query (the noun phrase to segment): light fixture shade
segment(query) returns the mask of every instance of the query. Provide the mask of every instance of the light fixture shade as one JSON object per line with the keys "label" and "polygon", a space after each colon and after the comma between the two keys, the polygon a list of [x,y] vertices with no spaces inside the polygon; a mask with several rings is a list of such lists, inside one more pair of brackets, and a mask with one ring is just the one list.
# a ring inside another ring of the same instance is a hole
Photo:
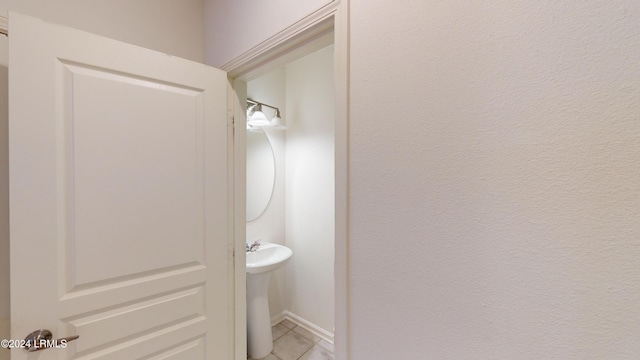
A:
{"label": "light fixture shade", "polygon": [[248,119],[248,124],[252,126],[264,126],[269,125],[269,121],[263,113],[261,108],[262,108],[260,104],[256,104],[253,108],[253,113]]}
{"label": "light fixture shade", "polygon": [[270,123],[270,127],[275,129],[282,130],[286,129],[286,126],[283,125],[279,109],[276,109],[276,112]]}

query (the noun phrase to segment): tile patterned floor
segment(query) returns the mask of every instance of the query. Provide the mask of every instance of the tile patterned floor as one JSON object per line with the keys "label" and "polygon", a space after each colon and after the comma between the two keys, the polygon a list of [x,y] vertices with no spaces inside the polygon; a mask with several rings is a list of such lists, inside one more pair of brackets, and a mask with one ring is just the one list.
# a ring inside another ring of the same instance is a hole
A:
{"label": "tile patterned floor", "polygon": [[[272,327],[273,345],[273,349],[271,354],[260,360],[334,360],[334,348],[332,344],[324,340],[305,329],[296,325],[287,319]],[[255,360],[250,357],[249,360]]]}

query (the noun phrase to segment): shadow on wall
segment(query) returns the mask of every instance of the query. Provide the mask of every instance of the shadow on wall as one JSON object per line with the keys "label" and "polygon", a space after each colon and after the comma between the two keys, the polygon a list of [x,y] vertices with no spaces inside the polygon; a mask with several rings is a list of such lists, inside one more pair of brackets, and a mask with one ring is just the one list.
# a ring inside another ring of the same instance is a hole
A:
{"label": "shadow on wall", "polygon": [[[9,282],[9,183],[8,133],[8,70],[7,66],[0,66],[0,89],[4,89],[0,92],[0,126],[0,339],[5,339],[10,338],[9,332],[10,328],[9,317],[10,313]],[[9,360],[9,351],[3,351],[0,348],[0,360]]]}

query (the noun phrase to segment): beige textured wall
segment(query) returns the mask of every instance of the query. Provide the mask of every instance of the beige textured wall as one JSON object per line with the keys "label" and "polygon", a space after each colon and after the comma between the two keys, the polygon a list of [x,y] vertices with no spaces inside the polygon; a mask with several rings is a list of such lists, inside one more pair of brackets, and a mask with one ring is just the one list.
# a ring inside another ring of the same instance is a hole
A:
{"label": "beige textured wall", "polygon": [[5,15],[11,10],[43,19],[49,22],[65,25],[136,45],[200,62],[204,61],[204,17],[203,12],[204,0],[98,0],[94,1],[74,0],[0,0],[0,14]]}
{"label": "beige textured wall", "polygon": [[351,0],[350,105],[350,349],[353,359],[635,359],[640,353],[640,171],[640,6],[637,1],[515,1],[452,2],[448,1],[387,1]]}

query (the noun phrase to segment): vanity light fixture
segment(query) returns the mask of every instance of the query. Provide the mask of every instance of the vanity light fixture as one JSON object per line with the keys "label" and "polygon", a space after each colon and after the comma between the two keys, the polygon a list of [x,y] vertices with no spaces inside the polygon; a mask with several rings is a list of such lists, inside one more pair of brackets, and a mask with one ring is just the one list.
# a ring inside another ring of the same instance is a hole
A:
{"label": "vanity light fixture", "polygon": [[[268,127],[282,130],[287,128],[282,124],[280,111],[277,107],[262,103],[256,101],[251,99],[247,99],[248,108],[247,115],[247,122],[250,126],[255,127]],[[271,108],[275,110],[275,114],[271,121],[268,120],[262,111],[263,106]]]}
{"label": "vanity light fixture", "polygon": [[279,129],[282,130],[286,129],[286,126],[283,125],[279,109],[276,109],[275,115],[274,116],[271,121],[269,126],[275,129]]}
{"label": "vanity light fixture", "polygon": [[248,124],[252,126],[264,126],[269,125],[269,121],[266,117],[262,111],[262,104],[258,103],[254,105],[253,105],[251,109],[251,115],[248,121]]}

